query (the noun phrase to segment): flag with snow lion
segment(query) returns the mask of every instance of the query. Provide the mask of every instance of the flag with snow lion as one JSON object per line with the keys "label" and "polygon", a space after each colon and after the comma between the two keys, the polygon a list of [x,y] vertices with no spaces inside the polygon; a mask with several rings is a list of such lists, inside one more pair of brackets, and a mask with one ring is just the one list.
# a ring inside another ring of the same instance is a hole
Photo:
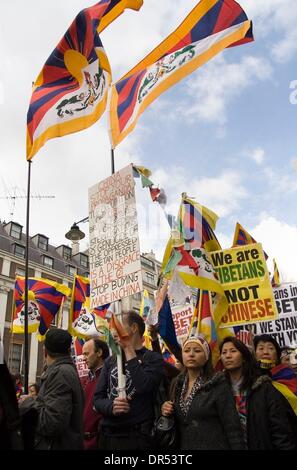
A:
{"label": "flag with snow lion", "polygon": [[253,40],[252,24],[239,4],[233,0],[201,0],[194,8],[174,32],[170,35],[138,64],[112,86],[110,114],[112,145],[116,147],[135,127],[138,119],[148,106],[164,92],[210,60],[225,48],[245,43]]}
{"label": "flag with snow lion", "polygon": [[31,160],[41,147],[50,139],[66,135],[83,130],[96,122],[104,112],[106,107],[108,90],[111,79],[111,71],[108,59],[99,36],[101,32],[127,8],[139,10],[144,0],[102,0],[94,5],[81,11],[77,16],[59,43],[47,60],[35,82],[27,116],[27,160]]}
{"label": "flag with snow lion", "polygon": [[[72,291],[66,286],[47,279],[37,278],[28,278],[28,333],[39,331],[39,340],[43,338],[50,325],[54,320],[64,300]],[[17,276],[15,281],[14,298],[14,311],[12,329],[12,333],[24,333],[25,313],[25,278]]]}
{"label": "flag with snow lion", "polygon": [[97,308],[90,309],[90,279],[76,275],[75,277],[72,294],[69,323],[69,332],[74,336],[81,338],[92,336],[105,336],[106,334],[105,329],[109,327],[106,318],[107,313],[110,303]]}

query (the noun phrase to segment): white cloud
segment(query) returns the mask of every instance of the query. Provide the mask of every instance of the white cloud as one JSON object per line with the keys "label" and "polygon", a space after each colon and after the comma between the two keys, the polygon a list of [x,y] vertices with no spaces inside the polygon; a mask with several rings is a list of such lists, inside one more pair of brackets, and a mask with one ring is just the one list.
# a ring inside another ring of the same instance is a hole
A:
{"label": "white cloud", "polygon": [[189,98],[181,107],[180,111],[188,120],[193,121],[200,120],[222,124],[226,123],[226,107],[232,100],[240,95],[249,86],[268,79],[272,77],[272,68],[269,62],[265,58],[249,56],[243,57],[239,63],[227,63],[223,56],[218,56],[204,67],[198,70],[197,74],[193,74],[187,82],[187,87]]}
{"label": "white cloud", "polygon": [[271,272],[273,272],[272,259],[275,258],[280,272],[282,282],[297,282],[297,266],[296,259],[297,229],[297,225],[290,225],[270,216],[270,217],[265,218],[250,232],[255,239],[262,244],[264,249],[269,256],[268,265]]}
{"label": "white cloud", "polygon": [[272,57],[278,62],[286,62],[294,58],[297,50],[297,35],[296,31],[297,13],[297,7],[296,0],[241,0],[240,4],[246,12],[249,18],[254,21],[254,28],[256,40],[267,37],[271,32],[274,38],[270,40]]}
{"label": "white cloud", "polygon": [[255,149],[250,153],[250,158],[255,161],[258,165],[261,165],[263,163],[265,155],[265,150],[259,147]]}
{"label": "white cloud", "polygon": [[242,183],[243,178],[241,174],[234,170],[225,170],[217,176],[209,177],[198,177],[186,171],[184,168],[171,166],[165,169],[159,169],[153,173],[153,181],[160,184],[160,186],[164,188],[172,207],[175,203],[176,211],[180,203],[181,194],[186,191],[188,196],[195,198],[200,203],[207,206],[221,217],[226,216],[230,214],[239,207],[241,201],[247,197],[247,193]]}
{"label": "white cloud", "polygon": [[264,174],[267,180],[273,189],[274,193],[280,193],[288,195],[288,194],[297,192],[297,182],[296,175],[291,172],[289,168],[285,168],[285,170],[288,170],[288,173],[284,173],[284,171],[279,169],[275,170],[269,166],[264,169]]}

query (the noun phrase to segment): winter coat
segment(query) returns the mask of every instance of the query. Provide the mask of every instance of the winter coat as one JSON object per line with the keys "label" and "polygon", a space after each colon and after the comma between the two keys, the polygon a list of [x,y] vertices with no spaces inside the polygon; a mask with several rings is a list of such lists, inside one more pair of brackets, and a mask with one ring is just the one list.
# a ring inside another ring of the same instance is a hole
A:
{"label": "winter coat", "polygon": [[248,395],[247,404],[247,438],[249,450],[297,450],[296,442],[297,438],[296,433],[291,424],[297,420],[292,409],[286,400],[279,391],[275,389],[269,376],[263,375],[257,379]]}
{"label": "winter coat", "polygon": [[182,413],[179,403],[185,374],[183,372],[176,380],[176,384],[174,392],[174,411],[180,442],[179,448],[182,450],[218,450],[241,449],[245,448],[242,431],[239,418],[230,387],[223,373],[218,373],[209,380],[208,380],[197,390],[186,416]]}
{"label": "winter coat", "polygon": [[19,413],[14,385],[7,367],[6,364],[0,364],[0,450],[8,449],[13,450],[20,450],[24,447],[22,436],[21,419]]}
{"label": "winter coat", "polygon": [[143,347],[139,350],[136,350],[136,357],[125,362],[126,386],[126,393],[129,398],[130,412],[117,416],[113,415],[113,401],[118,395],[118,388],[117,365],[115,357],[108,358],[105,362],[101,372],[94,396],[94,406],[97,411],[103,415],[102,423],[102,432],[106,427],[119,430],[122,428],[129,428],[141,423],[152,422],[154,419],[154,401],[155,393],[159,385],[164,374],[163,361],[161,354],[150,351]]}
{"label": "winter coat", "polygon": [[83,423],[84,395],[76,368],[69,356],[63,356],[56,359],[54,363],[47,368],[41,379],[41,385],[39,393],[36,399],[28,398],[23,402],[22,407],[32,407],[36,409],[38,413],[38,418],[35,437],[35,450],[78,450],[83,449]]}
{"label": "winter coat", "polygon": [[102,415],[95,411],[93,405],[94,394],[101,370],[101,368],[95,371],[95,374],[90,374],[88,378],[85,382],[83,387],[85,395],[85,404],[83,420],[84,422],[84,449],[87,450],[97,449],[98,445],[97,443],[98,439],[98,430],[100,422]]}

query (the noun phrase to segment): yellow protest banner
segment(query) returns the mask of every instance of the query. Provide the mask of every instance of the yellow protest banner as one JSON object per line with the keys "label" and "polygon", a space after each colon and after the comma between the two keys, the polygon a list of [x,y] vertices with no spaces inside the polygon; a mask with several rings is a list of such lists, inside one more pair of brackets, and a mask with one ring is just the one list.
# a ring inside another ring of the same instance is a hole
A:
{"label": "yellow protest banner", "polygon": [[214,269],[223,288],[228,301],[229,306],[227,312],[223,316],[220,324],[220,328],[273,320],[278,317],[277,310],[267,268],[263,250],[260,243],[253,244],[214,252],[209,254]]}

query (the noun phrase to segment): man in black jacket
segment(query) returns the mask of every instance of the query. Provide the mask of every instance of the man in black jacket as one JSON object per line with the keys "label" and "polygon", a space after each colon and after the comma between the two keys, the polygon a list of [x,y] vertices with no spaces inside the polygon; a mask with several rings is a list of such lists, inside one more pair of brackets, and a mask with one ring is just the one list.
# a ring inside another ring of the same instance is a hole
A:
{"label": "man in black jacket", "polygon": [[35,449],[40,450],[75,450],[83,449],[83,421],[84,395],[75,365],[73,363],[70,355],[71,335],[65,330],[53,328],[47,332],[44,345],[47,368],[41,378],[41,386],[36,400],[30,397],[22,397],[21,402],[20,409],[28,409],[32,408],[36,409],[38,414],[37,421],[35,439]]}
{"label": "man in black jacket", "polygon": [[6,364],[0,360],[0,450],[22,450],[24,446],[21,431],[21,420],[19,413],[16,395],[14,385]]}
{"label": "man in black jacket", "polygon": [[94,397],[94,408],[103,415],[99,443],[99,448],[103,450],[151,450],[152,446],[150,435],[154,419],[154,398],[160,382],[163,376],[163,360],[161,355],[143,347],[143,337],[145,326],[143,319],[136,312],[130,311],[123,314],[122,324],[128,334],[125,338],[117,336],[116,340],[122,348],[124,359],[124,372],[126,376],[126,398],[119,398],[117,360],[113,357],[106,360],[101,373]]}

